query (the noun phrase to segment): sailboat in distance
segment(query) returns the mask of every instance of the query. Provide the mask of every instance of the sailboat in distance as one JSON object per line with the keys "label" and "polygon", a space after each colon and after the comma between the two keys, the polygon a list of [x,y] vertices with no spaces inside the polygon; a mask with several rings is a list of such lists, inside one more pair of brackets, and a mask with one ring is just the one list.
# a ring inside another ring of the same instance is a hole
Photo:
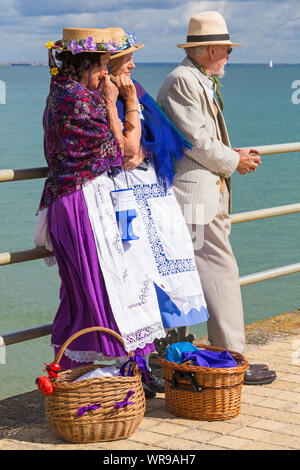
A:
{"label": "sailboat in distance", "polygon": [[273,62],[271,58],[269,65],[270,68],[274,67],[273,66]]}

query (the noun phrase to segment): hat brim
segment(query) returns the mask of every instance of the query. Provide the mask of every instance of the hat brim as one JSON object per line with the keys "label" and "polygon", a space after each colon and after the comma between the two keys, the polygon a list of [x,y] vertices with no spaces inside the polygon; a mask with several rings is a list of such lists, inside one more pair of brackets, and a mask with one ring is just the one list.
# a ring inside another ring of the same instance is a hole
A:
{"label": "hat brim", "polygon": [[135,52],[143,48],[144,46],[144,44],[134,44],[134,45],[127,49],[117,52],[111,54],[110,60],[113,60],[114,58],[118,58],[124,55],[131,54],[129,53]]}
{"label": "hat brim", "polygon": [[211,45],[225,45],[233,47],[240,47],[240,44],[236,43],[233,43],[227,40],[223,41],[217,41],[197,42],[191,42],[184,44],[180,44],[176,46],[179,48],[186,48],[202,46]]}

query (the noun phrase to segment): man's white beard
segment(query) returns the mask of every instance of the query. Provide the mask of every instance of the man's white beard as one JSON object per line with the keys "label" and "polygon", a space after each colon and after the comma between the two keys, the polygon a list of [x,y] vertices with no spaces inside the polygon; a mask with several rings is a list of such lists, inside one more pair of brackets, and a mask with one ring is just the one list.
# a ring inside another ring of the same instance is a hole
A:
{"label": "man's white beard", "polygon": [[225,66],[224,66],[217,72],[212,74],[212,77],[219,78],[223,78],[225,74]]}

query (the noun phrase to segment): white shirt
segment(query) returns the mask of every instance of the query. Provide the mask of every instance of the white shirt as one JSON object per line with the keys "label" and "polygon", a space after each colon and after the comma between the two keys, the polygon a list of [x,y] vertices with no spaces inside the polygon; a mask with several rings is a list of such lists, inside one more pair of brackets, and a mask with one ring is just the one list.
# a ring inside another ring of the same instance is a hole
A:
{"label": "white shirt", "polygon": [[214,94],[214,83],[206,76],[196,68],[197,72],[199,75],[200,80],[203,85],[204,86],[210,100],[213,102]]}

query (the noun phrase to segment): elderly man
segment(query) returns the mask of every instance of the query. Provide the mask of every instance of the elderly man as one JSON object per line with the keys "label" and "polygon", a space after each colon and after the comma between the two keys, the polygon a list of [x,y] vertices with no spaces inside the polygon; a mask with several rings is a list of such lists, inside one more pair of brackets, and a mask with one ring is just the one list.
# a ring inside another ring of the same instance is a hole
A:
{"label": "elderly man", "polygon": [[[231,43],[224,18],[217,12],[199,13],[191,18],[186,43],[178,46],[184,48],[187,56],[179,66],[166,78],[157,96],[158,103],[181,132],[193,145],[192,149],[187,151],[184,159],[176,163],[176,172],[174,180],[174,190],[193,236],[196,236],[195,256],[210,316],[208,323],[208,337],[211,345],[243,352],[245,344],[244,319],[238,269],[229,240],[230,229],[231,197],[230,176],[236,171],[242,175],[255,171],[261,162],[258,152],[253,149],[231,149],[224,119],[222,115],[223,103],[218,79],[224,75],[224,68],[232,48],[240,45]],[[277,375],[264,364],[253,364],[245,374],[245,384],[263,384],[272,382]],[[199,247],[199,236],[202,232],[203,242]],[[215,91],[219,105],[214,96]],[[202,214],[201,221],[198,214]]]}

